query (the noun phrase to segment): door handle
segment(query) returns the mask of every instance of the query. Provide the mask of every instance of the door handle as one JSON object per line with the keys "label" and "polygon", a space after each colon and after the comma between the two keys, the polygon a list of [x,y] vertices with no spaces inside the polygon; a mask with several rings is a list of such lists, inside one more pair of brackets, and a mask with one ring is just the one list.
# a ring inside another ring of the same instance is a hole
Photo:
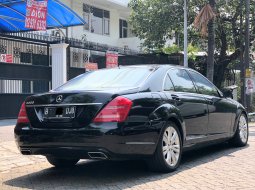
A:
{"label": "door handle", "polygon": [[214,104],[213,100],[209,99],[207,99],[208,104],[213,105]]}
{"label": "door handle", "polygon": [[180,101],[182,100],[176,95],[172,94],[171,96],[173,100]]}

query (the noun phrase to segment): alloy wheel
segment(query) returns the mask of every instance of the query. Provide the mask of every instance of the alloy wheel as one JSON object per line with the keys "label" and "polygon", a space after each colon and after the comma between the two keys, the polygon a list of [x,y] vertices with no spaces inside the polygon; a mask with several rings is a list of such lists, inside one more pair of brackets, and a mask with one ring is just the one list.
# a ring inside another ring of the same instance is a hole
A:
{"label": "alloy wheel", "polygon": [[239,120],[239,132],[240,138],[243,143],[246,143],[248,136],[248,126],[247,121],[244,115],[242,115]]}
{"label": "alloy wheel", "polygon": [[163,156],[168,165],[169,165],[172,167],[173,167],[178,163],[180,155],[180,138],[178,134],[178,133],[174,127],[170,126],[166,128],[164,132],[162,144],[163,154]]}

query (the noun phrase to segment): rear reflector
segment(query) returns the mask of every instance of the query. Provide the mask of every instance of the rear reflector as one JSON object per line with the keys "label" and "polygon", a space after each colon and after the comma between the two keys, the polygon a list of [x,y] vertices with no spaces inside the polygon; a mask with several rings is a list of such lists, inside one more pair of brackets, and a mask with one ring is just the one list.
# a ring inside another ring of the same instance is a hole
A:
{"label": "rear reflector", "polygon": [[108,104],[107,104],[105,108],[99,112],[99,114],[95,117],[94,122],[123,122],[125,121],[132,106],[132,101],[124,97],[120,96],[119,96],[114,99]]}
{"label": "rear reflector", "polygon": [[25,104],[25,102],[23,102],[23,103],[20,110],[18,117],[17,123],[29,123],[29,118],[28,120]]}

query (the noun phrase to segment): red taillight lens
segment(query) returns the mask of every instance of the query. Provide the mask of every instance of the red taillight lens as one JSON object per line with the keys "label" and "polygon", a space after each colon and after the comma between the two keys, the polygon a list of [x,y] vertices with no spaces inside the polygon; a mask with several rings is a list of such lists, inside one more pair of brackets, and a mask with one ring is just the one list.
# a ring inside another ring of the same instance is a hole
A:
{"label": "red taillight lens", "polygon": [[28,120],[25,104],[25,102],[23,102],[23,103],[20,110],[18,117],[17,123],[29,123],[29,118]]}
{"label": "red taillight lens", "polygon": [[95,117],[94,122],[123,122],[125,121],[132,106],[132,101],[124,97],[119,96],[114,99],[108,104],[107,104],[105,108],[99,112],[99,114]]}

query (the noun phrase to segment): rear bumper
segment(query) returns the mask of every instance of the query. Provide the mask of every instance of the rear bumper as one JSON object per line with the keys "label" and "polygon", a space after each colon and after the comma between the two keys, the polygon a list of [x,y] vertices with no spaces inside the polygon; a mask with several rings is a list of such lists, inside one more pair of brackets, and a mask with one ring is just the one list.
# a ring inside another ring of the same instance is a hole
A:
{"label": "rear bumper", "polygon": [[91,127],[79,129],[50,129],[34,128],[28,125],[18,126],[15,127],[15,139],[18,147],[23,154],[42,155],[54,155],[62,157],[91,158],[89,155],[90,152],[100,152],[106,155],[107,159],[126,159],[147,157],[153,154],[156,148],[157,142],[159,135],[159,131],[148,127],[148,130],[138,131],[130,131],[132,130],[123,131],[115,124],[104,126],[103,125],[96,128]]}

